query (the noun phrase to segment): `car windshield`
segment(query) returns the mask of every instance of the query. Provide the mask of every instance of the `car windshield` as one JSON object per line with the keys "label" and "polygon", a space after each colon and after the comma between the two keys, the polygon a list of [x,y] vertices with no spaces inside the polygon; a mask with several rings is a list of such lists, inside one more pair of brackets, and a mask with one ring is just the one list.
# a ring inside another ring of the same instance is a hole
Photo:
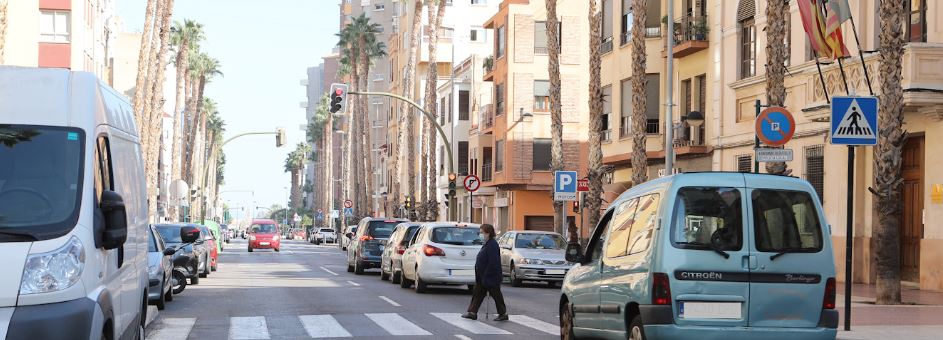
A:
{"label": "car windshield", "polygon": [[679,190],[674,210],[675,214],[672,226],[672,241],[677,247],[708,250],[713,249],[721,251],[742,249],[743,221],[743,214],[740,191],[735,188],[707,187],[686,187]]}
{"label": "car windshield", "polygon": [[375,238],[389,238],[393,231],[398,221],[370,221],[368,225],[367,234]]}
{"label": "car windshield", "polygon": [[328,232],[332,233],[335,231],[332,229],[322,228],[324,229],[320,229],[320,232]]}
{"label": "car windshield", "polygon": [[812,198],[808,193],[796,191],[757,189],[751,195],[753,206],[753,216],[756,246],[757,250],[765,252],[816,252],[822,249],[822,232],[817,211]]}
{"label": "car windshield", "polygon": [[180,231],[181,227],[179,226],[162,225],[158,225],[156,228],[161,235],[165,242],[170,243],[182,243],[182,239],[180,235]]}
{"label": "car windshield", "polygon": [[199,226],[201,227],[197,227],[200,229],[204,239],[207,240],[215,239],[213,233],[208,229],[210,228],[203,226]]}
{"label": "car windshield", "polygon": [[432,242],[445,244],[460,245],[479,245],[483,243],[479,237],[478,228],[448,227],[439,227],[432,230]]}
{"label": "car windshield", "polygon": [[273,224],[253,224],[250,228],[250,232],[255,233],[276,233],[278,232],[278,228]]}
{"label": "car windshield", "polygon": [[515,248],[534,249],[563,249],[566,245],[566,243],[562,237],[558,235],[552,234],[528,233],[522,233],[517,236],[515,243]]}
{"label": "car windshield", "polygon": [[57,237],[73,227],[78,217],[82,187],[81,177],[83,172],[84,142],[84,133],[81,129],[50,127],[43,127],[0,124],[0,232],[0,242],[11,240],[20,233],[32,240],[39,234]]}

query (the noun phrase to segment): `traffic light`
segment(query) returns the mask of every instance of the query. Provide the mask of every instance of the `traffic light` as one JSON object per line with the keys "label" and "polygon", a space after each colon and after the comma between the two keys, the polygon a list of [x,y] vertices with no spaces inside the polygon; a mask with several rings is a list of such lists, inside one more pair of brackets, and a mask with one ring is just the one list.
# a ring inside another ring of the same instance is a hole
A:
{"label": "traffic light", "polygon": [[572,200],[572,209],[573,213],[579,213],[580,211],[580,203],[578,200],[574,200],[573,202]]}
{"label": "traffic light", "polygon": [[406,196],[405,199],[405,208],[407,209],[411,209],[412,205],[411,198],[410,196]]}
{"label": "traffic light", "polygon": [[284,144],[285,146],[286,138],[284,129],[280,128],[278,128],[276,132],[276,146],[281,148]]}
{"label": "traffic light", "polygon": [[329,113],[342,113],[346,112],[348,85],[345,84],[335,83],[331,85],[330,94]]}
{"label": "traffic light", "polygon": [[447,202],[449,198],[455,197],[456,193],[456,181],[457,175],[454,173],[450,173],[448,176],[449,182],[448,187],[449,189],[447,197]]}

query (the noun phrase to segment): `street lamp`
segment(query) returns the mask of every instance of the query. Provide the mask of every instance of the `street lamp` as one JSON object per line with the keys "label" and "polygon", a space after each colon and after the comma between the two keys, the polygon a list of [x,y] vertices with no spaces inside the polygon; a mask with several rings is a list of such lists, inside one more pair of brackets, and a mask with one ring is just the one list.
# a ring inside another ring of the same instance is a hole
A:
{"label": "street lamp", "polygon": [[700,126],[704,124],[705,118],[703,114],[699,111],[691,111],[686,115],[686,120],[689,125],[693,127],[694,132],[691,139],[693,141],[700,141]]}

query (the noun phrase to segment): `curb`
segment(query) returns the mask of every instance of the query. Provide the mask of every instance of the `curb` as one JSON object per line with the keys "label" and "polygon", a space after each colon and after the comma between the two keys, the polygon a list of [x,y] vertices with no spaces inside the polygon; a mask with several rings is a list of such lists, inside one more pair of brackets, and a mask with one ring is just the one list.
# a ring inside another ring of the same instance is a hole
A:
{"label": "curb", "polygon": [[152,323],[157,318],[158,314],[158,310],[156,306],[151,306],[150,304],[147,308],[147,315],[145,321],[145,328],[149,327]]}

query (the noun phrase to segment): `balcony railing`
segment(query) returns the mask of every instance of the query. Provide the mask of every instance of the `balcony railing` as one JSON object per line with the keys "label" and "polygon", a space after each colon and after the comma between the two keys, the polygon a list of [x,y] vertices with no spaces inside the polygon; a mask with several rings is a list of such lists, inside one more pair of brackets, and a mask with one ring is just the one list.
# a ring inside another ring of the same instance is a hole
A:
{"label": "balcony railing", "polygon": [[660,120],[656,118],[657,119],[647,119],[646,122],[646,134],[658,134],[660,130]]}
{"label": "balcony railing", "polygon": [[673,125],[674,140],[673,141],[674,147],[693,146],[704,146],[704,128],[703,124],[695,129],[685,121],[681,122],[675,123]]}
{"label": "balcony railing", "polygon": [[492,104],[488,104],[481,107],[480,112],[480,124],[483,128],[481,129],[487,129],[493,127],[494,121],[494,113]]}
{"label": "balcony railing", "polygon": [[606,129],[608,130],[603,130],[601,133],[601,140],[604,142],[610,142],[611,140],[611,136],[612,130],[610,129]]}
{"label": "balcony railing", "polygon": [[[660,25],[655,27],[645,27],[645,38],[656,38],[661,37],[661,30],[662,32]],[[621,34],[621,40],[620,42],[622,46],[630,42],[631,38],[631,30],[628,31]]]}
{"label": "balcony railing", "polygon": [[492,179],[492,164],[490,163],[486,163],[482,165],[482,173],[481,171],[482,177],[482,181],[491,181]]}
{"label": "balcony railing", "polygon": [[675,58],[680,58],[708,48],[708,36],[709,30],[707,16],[701,16],[685,16],[675,19],[673,36],[674,36],[675,45],[673,52]]}
{"label": "balcony railing", "polygon": [[607,53],[613,50],[613,38],[614,37],[610,36],[608,37],[604,37],[600,43],[600,53]]}
{"label": "balcony railing", "polygon": [[544,46],[535,46],[534,49],[534,53],[537,54],[548,54],[548,47]]}

